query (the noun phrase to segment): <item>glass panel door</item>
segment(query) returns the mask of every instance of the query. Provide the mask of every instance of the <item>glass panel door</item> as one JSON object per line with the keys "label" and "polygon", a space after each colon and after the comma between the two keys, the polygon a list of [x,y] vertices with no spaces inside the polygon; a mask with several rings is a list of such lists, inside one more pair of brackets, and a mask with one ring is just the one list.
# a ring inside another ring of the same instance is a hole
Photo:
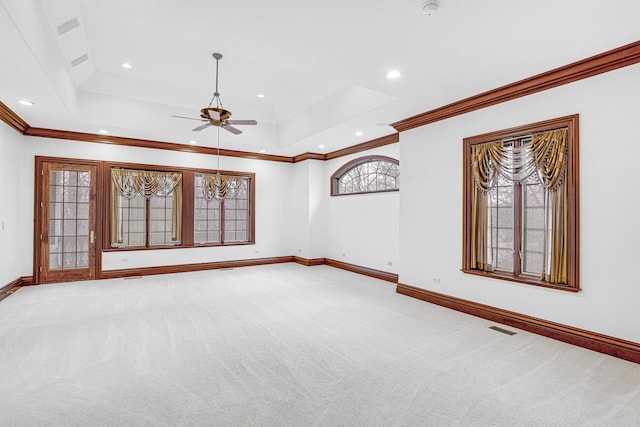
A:
{"label": "glass panel door", "polygon": [[90,279],[95,277],[95,217],[96,169],[95,165],[65,164],[44,162],[42,172],[42,217],[40,283],[47,282]]}

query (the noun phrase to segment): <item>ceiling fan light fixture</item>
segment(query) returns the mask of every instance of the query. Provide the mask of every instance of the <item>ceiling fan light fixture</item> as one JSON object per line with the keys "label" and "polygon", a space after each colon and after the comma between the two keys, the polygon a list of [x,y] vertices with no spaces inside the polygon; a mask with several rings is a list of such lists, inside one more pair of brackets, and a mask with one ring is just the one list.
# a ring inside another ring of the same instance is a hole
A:
{"label": "ceiling fan light fixture", "polygon": [[125,62],[121,64],[122,67],[126,69],[132,69],[132,65],[129,62]]}
{"label": "ceiling fan light fixture", "polygon": [[258,93],[256,96],[259,98],[265,98],[265,95],[261,93]]}

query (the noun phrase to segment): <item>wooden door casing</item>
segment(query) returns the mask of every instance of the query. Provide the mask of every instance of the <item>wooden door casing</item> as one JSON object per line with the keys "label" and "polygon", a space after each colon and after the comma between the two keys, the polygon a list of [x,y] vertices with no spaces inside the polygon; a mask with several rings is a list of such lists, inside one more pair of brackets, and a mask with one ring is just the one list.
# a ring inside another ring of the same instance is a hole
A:
{"label": "wooden door casing", "polygon": [[[36,158],[36,208],[37,214],[34,241],[36,250],[34,256],[34,273],[35,283],[47,283],[94,279],[97,271],[97,227],[97,186],[99,167],[98,163],[59,159],[37,159]],[[56,191],[60,191],[60,183],[56,183],[52,186],[52,175],[60,179],[61,175],[74,177],[90,175],[88,186],[82,186],[77,182],[65,182],[63,199],[56,199]],[[75,207],[76,211],[71,219],[54,217],[50,219],[52,210],[66,211]],[[75,228],[72,234],[65,231],[55,230],[61,222],[67,227],[71,225]],[[78,219],[78,206],[87,204],[88,212]],[[82,242],[86,241],[86,251],[77,252]],[[78,233],[78,228],[82,228],[87,224],[86,234]],[[68,195],[75,192],[74,200],[67,200]],[[59,252],[51,253],[50,249],[60,247]],[[59,268],[55,268],[55,264],[59,258]],[[64,252],[72,246],[73,252]],[[80,255],[83,261],[77,260]],[[83,196],[78,195],[81,191]]]}

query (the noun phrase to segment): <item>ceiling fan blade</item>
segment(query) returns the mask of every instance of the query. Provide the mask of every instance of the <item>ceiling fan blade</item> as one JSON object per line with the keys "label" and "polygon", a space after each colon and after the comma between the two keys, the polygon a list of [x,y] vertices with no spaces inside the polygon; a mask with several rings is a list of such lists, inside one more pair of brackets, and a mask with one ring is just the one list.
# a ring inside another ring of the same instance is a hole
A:
{"label": "ceiling fan blade", "polygon": [[231,126],[227,125],[222,125],[222,128],[236,135],[241,134],[242,132],[242,131]]}
{"label": "ceiling fan blade", "polygon": [[257,121],[255,120],[228,120],[227,123],[231,125],[257,125]]}
{"label": "ceiling fan blade", "polygon": [[202,121],[206,121],[205,119],[197,118],[182,116],[175,115],[171,115],[171,117],[178,118],[193,120]]}
{"label": "ceiling fan blade", "polygon": [[212,125],[210,123],[206,123],[206,124],[199,126],[191,130],[194,131],[200,131]]}

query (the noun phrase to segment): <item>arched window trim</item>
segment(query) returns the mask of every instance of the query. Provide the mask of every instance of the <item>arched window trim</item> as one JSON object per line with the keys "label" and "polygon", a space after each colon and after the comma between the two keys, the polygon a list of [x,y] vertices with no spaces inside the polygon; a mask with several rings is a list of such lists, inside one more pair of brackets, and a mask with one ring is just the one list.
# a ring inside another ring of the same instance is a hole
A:
{"label": "arched window trim", "polygon": [[387,156],[379,155],[368,155],[370,156],[365,156],[354,159],[345,164],[336,171],[331,177],[331,196],[340,196],[360,194],[364,194],[388,192],[392,192],[399,191],[399,188],[380,190],[366,191],[346,193],[339,193],[339,179],[347,173],[347,172],[355,167],[365,163],[376,161],[382,161],[395,164],[399,166],[399,160]]}

